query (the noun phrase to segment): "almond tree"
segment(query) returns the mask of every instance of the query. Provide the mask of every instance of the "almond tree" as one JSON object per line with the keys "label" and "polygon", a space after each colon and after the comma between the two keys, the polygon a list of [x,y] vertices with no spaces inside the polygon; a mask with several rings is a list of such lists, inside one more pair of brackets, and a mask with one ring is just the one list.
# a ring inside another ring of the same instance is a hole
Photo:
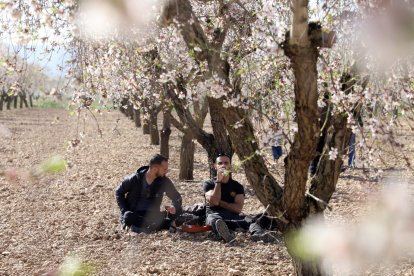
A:
{"label": "almond tree", "polygon": [[[317,65],[321,47],[331,46],[332,42],[326,43],[332,33],[324,32],[319,24],[309,23],[309,9],[307,0],[291,0],[291,13],[290,30],[281,46],[285,54],[289,59],[294,78],[294,107],[297,130],[293,137],[290,149],[286,159],[284,185],[283,189],[268,170],[264,160],[260,153],[253,125],[246,110],[238,106],[226,105],[226,101],[242,96],[241,86],[236,77],[229,75],[232,70],[227,56],[223,54],[223,43],[231,27],[231,15],[226,13],[231,4],[225,4],[221,1],[215,2],[218,13],[224,23],[214,31],[214,39],[209,39],[196,14],[195,2],[170,0],[163,11],[163,25],[174,24],[180,29],[183,38],[189,49],[200,49],[193,55],[196,60],[207,63],[212,76],[217,76],[226,91],[226,96],[209,98],[210,109],[213,105],[222,116],[231,139],[232,145],[243,164],[247,178],[256,192],[259,199],[267,208],[272,216],[278,217],[280,230],[285,233],[299,229],[309,216],[324,211],[335,189],[343,161],[332,153],[322,157],[316,177],[312,179],[312,186],[307,193],[306,188],[309,165],[315,155],[320,133],[320,114],[318,106],[319,95],[318,86],[318,72]],[[345,153],[352,130],[348,126],[349,116],[345,113],[335,112],[328,126],[329,136],[325,145],[337,151],[341,157]],[[324,274],[317,259],[305,261],[295,257],[294,252],[288,247],[292,254],[296,275],[319,275]],[[354,74],[342,81],[342,93],[348,94],[356,83],[353,79],[359,77]],[[354,111],[356,106],[351,106]]]}

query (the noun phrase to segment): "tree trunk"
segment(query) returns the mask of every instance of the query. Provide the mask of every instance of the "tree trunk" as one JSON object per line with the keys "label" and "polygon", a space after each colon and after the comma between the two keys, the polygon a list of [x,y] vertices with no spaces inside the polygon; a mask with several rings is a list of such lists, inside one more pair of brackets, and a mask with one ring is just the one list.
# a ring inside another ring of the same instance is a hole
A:
{"label": "tree trunk", "polygon": [[15,110],[17,108],[18,102],[18,97],[17,96],[13,96],[13,103]]}
{"label": "tree trunk", "polygon": [[160,153],[166,157],[168,158],[169,156],[169,140],[171,132],[171,122],[170,118],[171,114],[170,113],[171,111],[169,110],[163,113],[163,127],[160,134],[161,138],[160,149]]}
{"label": "tree trunk", "polygon": [[20,108],[24,107],[23,106],[23,103],[26,108],[27,108],[29,107],[26,99],[26,95],[24,94],[25,95],[20,95]]}
{"label": "tree trunk", "polygon": [[294,87],[295,97],[295,107],[296,119],[298,126],[298,132],[295,134],[293,144],[287,158],[285,177],[284,196],[284,207],[287,216],[290,221],[295,224],[300,225],[303,218],[306,218],[305,203],[306,184],[308,177],[309,166],[316,153],[316,147],[319,139],[320,127],[318,120],[320,116],[317,103],[318,98],[317,79],[317,70],[316,66],[319,53],[317,47],[313,45],[299,45],[287,43],[284,50],[286,55],[290,58],[295,79]]}
{"label": "tree trunk", "polygon": [[[316,210],[309,210],[312,212],[322,212],[326,207],[332,195],[336,189],[336,185],[340,174],[343,162],[342,157],[346,154],[348,145],[352,132],[348,125],[347,115],[342,113],[335,113],[328,124],[330,126],[327,132],[327,137],[325,142],[324,153],[328,152],[330,148],[336,148],[338,151],[338,157],[334,160],[330,160],[327,154],[322,155],[318,165],[318,170],[316,176],[312,179],[309,193],[322,200],[324,203],[313,201],[313,204],[307,204],[312,207],[314,206]],[[359,76],[358,72],[351,71],[349,75],[346,71],[341,78],[341,90],[347,93],[353,92],[353,86],[358,80]],[[354,116],[357,118],[362,107],[357,101],[353,110]],[[363,86],[367,85],[366,82]]]}
{"label": "tree trunk", "polygon": [[7,96],[6,98],[7,104],[7,110],[10,110],[11,109],[11,105],[12,101],[13,100],[11,96]]}
{"label": "tree trunk", "polygon": [[179,179],[182,180],[193,180],[194,160],[195,144],[192,139],[193,139],[193,137],[191,133],[191,131],[186,131],[183,136],[181,141],[180,158],[180,164]]}
{"label": "tree trunk", "polygon": [[321,262],[318,260],[306,261],[296,258],[292,258],[292,262],[294,267],[295,273],[296,276],[326,276],[331,275],[331,273],[324,271],[321,267]]}
{"label": "tree trunk", "polygon": [[143,122],[143,127],[142,125],[143,134],[146,135],[150,134],[150,125],[149,118],[145,116],[144,115]]}
{"label": "tree trunk", "polygon": [[126,111],[127,111],[126,113],[128,118],[131,118],[129,119],[134,120],[134,112],[133,105],[129,103],[128,102],[128,106]]}
{"label": "tree trunk", "polygon": [[[272,216],[280,217],[282,223],[278,226],[281,231],[285,228],[282,208],[282,199],[283,191],[267,168],[263,157],[257,153],[259,149],[254,134],[254,129],[250,119],[246,116],[245,111],[234,107],[230,107],[228,108],[223,108],[222,113],[226,121],[226,126],[232,141],[235,151],[243,165],[247,179],[254,189],[259,199],[264,206],[269,206],[268,210]],[[232,126],[237,122],[241,122],[241,127],[235,128]]]}
{"label": "tree trunk", "polygon": [[4,110],[3,109],[3,105],[5,97],[3,93],[0,97],[0,111]]}
{"label": "tree trunk", "polygon": [[138,109],[134,109],[134,121],[135,125],[137,128],[141,127],[141,123],[140,112]]}
{"label": "tree trunk", "polygon": [[158,115],[156,110],[150,110],[149,112],[150,117],[149,121],[150,139],[150,144],[153,145],[159,145],[160,143],[160,139],[158,129],[157,119],[157,115]]}
{"label": "tree trunk", "polygon": [[122,113],[127,116],[128,99],[129,98],[123,98],[121,101],[121,106],[119,107],[121,112]]}
{"label": "tree trunk", "polygon": [[33,108],[33,96],[31,95],[29,95],[29,103],[31,108]]}

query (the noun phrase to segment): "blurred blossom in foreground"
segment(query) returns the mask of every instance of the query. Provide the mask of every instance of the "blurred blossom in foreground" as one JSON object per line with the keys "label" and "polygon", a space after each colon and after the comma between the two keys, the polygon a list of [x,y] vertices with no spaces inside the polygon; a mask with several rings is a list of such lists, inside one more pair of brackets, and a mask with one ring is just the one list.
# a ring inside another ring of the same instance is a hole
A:
{"label": "blurred blossom in foreground", "polygon": [[137,1],[133,0],[83,0],[80,4],[80,9],[77,15],[76,20],[82,32],[87,38],[96,39],[108,39],[120,34],[128,37],[136,35],[140,30],[143,31],[151,21],[155,22],[162,0],[141,0]]}
{"label": "blurred blossom in foreground", "polygon": [[56,155],[51,157],[40,165],[37,170],[37,174],[47,173],[51,174],[58,173],[65,171],[67,163],[67,162],[63,157],[59,155]]}
{"label": "blurred blossom in foreground", "polygon": [[288,239],[289,246],[295,255],[304,260],[321,259],[324,267],[327,271],[333,269],[337,275],[357,275],[372,267],[382,265],[392,270],[394,264],[398,268],[398,263],[406,258],[411,259],[414,255],[414,220],[413,187],[399,178],[395,177],[385,181],[385,187],[380,195],[372,200],[373,204],[369,206],[369,213],[360,217],[359,223],[326,221],[320,218],[311,220],[297,233],[291,235]]}
{"label": "blurred blossom in foreground", "polygon": [[5,169],[4,174],[5,177],[7,182],[13,183],[17,183],[19,178],[19,174],[16,168],[12,167],[13,168],[9,168]]}
{"label": "blurred blossom in foreground", "polygon": [[60,266],[58,274],[60,276],[71,276],[75,275],[80,276],[92,275],[92,274],[94,270],[92,266],[83,262],[82,261],[79,257],[73,256],[69,256],[67,257],[66,257],[62,265]]}
{"label": "blurred blossom in foreground", "polygon": [[357,53],[357,63],[363,71],[365,69],[379,73],[388,71],[390,67],[412,55],[414,47],[414,11],[408,7],[410,4],[403,1],[391,1],[379,9],[367,9],[368,18],[364,20],[355,20],[350,29],[351,34],[355,36],[354,52]]}

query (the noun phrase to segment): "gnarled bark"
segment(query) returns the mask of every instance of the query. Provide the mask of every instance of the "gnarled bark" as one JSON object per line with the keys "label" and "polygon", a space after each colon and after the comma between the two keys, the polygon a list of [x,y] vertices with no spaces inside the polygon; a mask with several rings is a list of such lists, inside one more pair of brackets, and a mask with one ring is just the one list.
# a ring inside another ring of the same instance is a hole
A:
{"label": "gnarled bark", "polygon": [[180,162],[179,179],[182,180],[193,180],[194,160],[195,144],[193,141],[193,136],[191,132],[192,131],[185,131],[181,141],[180,156]]}
{"label": "gnarled bark", "polygon": [[150,144],[153,145],[159,145],[160,143],[160,139],[158,129],[157,116],[158,118],[158,111],[156,110],[150,110],[149,113],[149,121],[150,139]]}
{"label": "gnarled bark", "polygon": [[135,125],[137,128],[141,127],[141,122],[140,113],[139,109],[134,109],[134,113],[133,118]]}
{"label": "gnarled bark", "polygon": [[304,207],[305,199],[306,181],[307,183],[309,165],[315,155],[317,142],[319,138],[320,128],[318,118],[320,117],[317,102],[318,98],[316,65],[318,56],[318,52],[316,48],[312,46],[307,47],[287,44],[285,50],[286,55],[290,58],[295,78],[294,93],[295,91],[295,105],[296,119],[298,126],[298,132],[295,134],[293,144],[287,158],[287,162],[285,174],[284,208],[289,219],[293,223],[299,225],[306,214]]}
{"label": "gnarled bark", "polygon": [[149,119],[148,117],[144,117],[143,119],[143,123],[142,130],[144,135],[146,135],[150,134],[150,126]]}
{"label": "gnarled bark", "polygon": [[169,156],[169,140],[171,133],[171,119],[170,121],[171,114],[171,110],[165,110],[163,114],[163,127],[160,133],[161,140],[160,147],[160,153],[166,157],[168,158]]}

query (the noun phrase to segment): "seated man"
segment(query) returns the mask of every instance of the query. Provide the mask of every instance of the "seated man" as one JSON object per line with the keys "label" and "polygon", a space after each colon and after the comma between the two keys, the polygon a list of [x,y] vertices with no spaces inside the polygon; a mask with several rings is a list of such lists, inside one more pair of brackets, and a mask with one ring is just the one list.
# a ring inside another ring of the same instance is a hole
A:
{"label": "seated man", "polygon": [[[241,228],[249,231],[251,240],[256,241],[273,242],[278,241],[278,237],[270,232],[263,229],[263,223],[264,215],[260,214],[254,218],[250,218],[240,215],[243,208],[245,197],[243,186],[238,182],[232,179],[230,171],[231,169],[231,163],[230,159],[227,155],[221,154],[215,159],[214,167],[217,172],[217,178],[214,180],[209,180],[204,183],[204,189],[207,206],[206,209],[206,224],[211,225],[213,232],[221,238],[227,243],[234,239],[229,229]],[[266,229],[270,229],[269,225],[265,225]]]}
{"label": "seated man", "polygon": [[[123,182],[118,186],[115,193],[117,202],[121,212],[121,220],[124,227],[130,227],[133,232],[145,232],[164,229],[169,229],[172,225],[173,220],[177,214],[181,212],[182,204],[182,198],[170,179],[166,175],[168,168],[168,158],[156,153],[151,159],[148,166],[144,166],[138,169],[136,173],[125,178]],[[162,202],[164,193],[171,199],[173,206],[166,206],[164,211],[159,210]]]}
{"label": "seated man", "polygon": [[206,224],[212,226],[213,232],[227,242],[231,241],[233,238],[225,221],[232,221],[243,220],[243,218],[239,215],[243,208],[245,196],[243,186],[238,182],[232,179],[230,171],[231,167],[231,162],[228,156],[221,154],[215,159],[214,167],[217,172],[217,176],[216,180],[209,180],[204,183],[204,191],[207,204],[206,213]]}

